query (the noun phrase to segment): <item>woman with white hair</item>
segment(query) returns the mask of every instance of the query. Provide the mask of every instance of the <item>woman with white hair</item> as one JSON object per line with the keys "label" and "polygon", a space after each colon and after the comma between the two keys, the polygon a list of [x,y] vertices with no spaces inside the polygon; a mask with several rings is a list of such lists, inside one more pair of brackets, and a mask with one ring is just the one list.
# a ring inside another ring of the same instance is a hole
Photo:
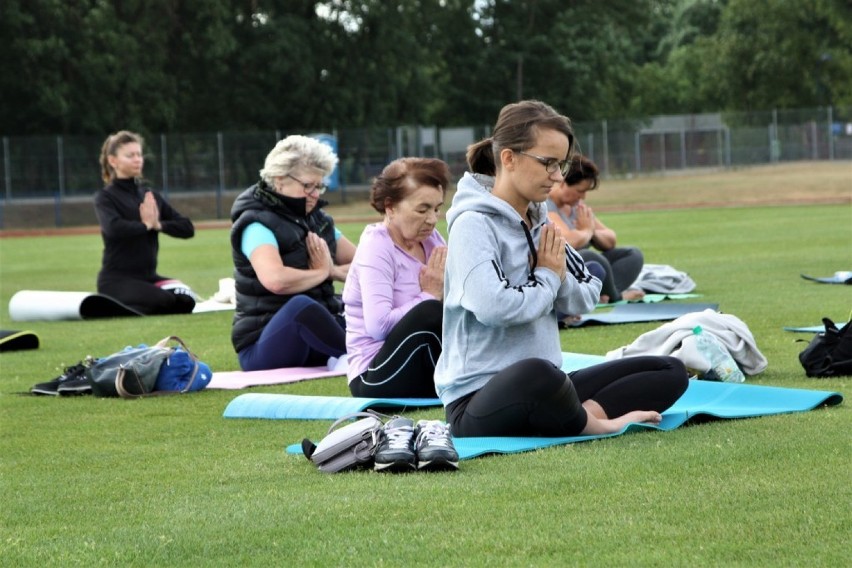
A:
{"label": "woman with white hair", "polygon": [[260,173],[261,180],[237,197],[231,211],[231,241],[236,283],[236,309],[232,331],[232,341],[242,369],[248,371],[299,366],[318,366],[345,353],[345,327],[342,302],[335,293],[333,281],[344,281],[357,247],[335,228],[333,219],[320,209],[328,203],[320,198],[326,189],[322,179],[333,171],[338,159],[330,147],[312,138],[294,135],[279,141],[267,157]]}

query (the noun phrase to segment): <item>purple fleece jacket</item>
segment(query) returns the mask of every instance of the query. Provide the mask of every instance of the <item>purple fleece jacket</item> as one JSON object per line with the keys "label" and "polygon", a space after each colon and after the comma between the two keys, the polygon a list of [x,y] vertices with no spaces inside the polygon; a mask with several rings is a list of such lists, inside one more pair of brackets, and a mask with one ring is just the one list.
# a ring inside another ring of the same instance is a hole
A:
{"label": "purple fleece jacket", "polygon": [[[395,245],[383,222],[366,226],[361,236],[344,285],[342,298],[345,306],[347,355],[349,382],[366,371],[392,329],[410,309],[422,301],[436,298],[421,290],[419,278],[421,269],[424,264]],[[423,243],[427,261],[435,248],[447,244],[436,229]]]}

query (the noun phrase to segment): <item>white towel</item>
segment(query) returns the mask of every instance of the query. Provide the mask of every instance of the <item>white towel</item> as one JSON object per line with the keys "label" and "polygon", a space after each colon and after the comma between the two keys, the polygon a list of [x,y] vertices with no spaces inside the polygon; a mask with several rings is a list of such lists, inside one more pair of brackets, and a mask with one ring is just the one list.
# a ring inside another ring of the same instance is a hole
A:
{"label": "white towel", "polygon": [[710,363],[700,354],[695,343],[693,332],[694,327],[701,326],[704,333],[709,333],[716,337],[728,350],[746,375],[756,375],[767,368],[767,360],[759,350],[752,334],[747,325],[738,318],[730,314],[722,314],[708,309],[701,312],[688,313],[651,331],[641,335],[629,345],[621,347],[607,353],[606,359],[610,360],[642,355],[671,355],[681,360],[688,368],[703,372],[710,370]]}

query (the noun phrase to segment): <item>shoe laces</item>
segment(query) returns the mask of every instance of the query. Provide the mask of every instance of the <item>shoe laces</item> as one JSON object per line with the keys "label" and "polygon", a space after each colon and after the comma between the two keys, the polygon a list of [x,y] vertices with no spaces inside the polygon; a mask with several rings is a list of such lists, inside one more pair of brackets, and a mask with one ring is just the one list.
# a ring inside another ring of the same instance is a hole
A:
{"label": "shoe laces", "polygon": [[449,427],[440,421],[435,420],[433,421],[422,421],[419,425],[419,431],[417,439],[418,446],[424,441],[430,445],[448,447],[452,447],[452,443],[450,437]]}
{"label": "shoe laces", "polygon": [[409,448],[411,438],[413,433],[413,427],[409,426],[400,426],[392,428],[385,429],[385,435],[388,442],[388,448],[396,450]]}
{"label": "shoe laces", "polygon": [[80,363],[64,368],[62,375],[59,378],[60,381],[64,381],[79,378],[82,373],[86,371],[86,367],[81,361]]}

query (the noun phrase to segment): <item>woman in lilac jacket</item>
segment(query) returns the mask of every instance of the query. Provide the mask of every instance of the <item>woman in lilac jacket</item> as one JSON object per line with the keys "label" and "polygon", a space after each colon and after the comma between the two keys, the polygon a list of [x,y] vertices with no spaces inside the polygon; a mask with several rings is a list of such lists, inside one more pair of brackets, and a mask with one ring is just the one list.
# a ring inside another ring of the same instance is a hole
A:
{"label": "woman in lilac jacket", "polygon": [[345,312],[349,386],[352,396],[436,398],[433,371],[441,350],[442,307],[446,245],[444,239],[435,228],[450,178],[448,165],[439,159],[401,158],[389,164],[375,180],[371,189],[371,205],[384,216],[383,222],[366,226],[362,234],[343,289]]}

